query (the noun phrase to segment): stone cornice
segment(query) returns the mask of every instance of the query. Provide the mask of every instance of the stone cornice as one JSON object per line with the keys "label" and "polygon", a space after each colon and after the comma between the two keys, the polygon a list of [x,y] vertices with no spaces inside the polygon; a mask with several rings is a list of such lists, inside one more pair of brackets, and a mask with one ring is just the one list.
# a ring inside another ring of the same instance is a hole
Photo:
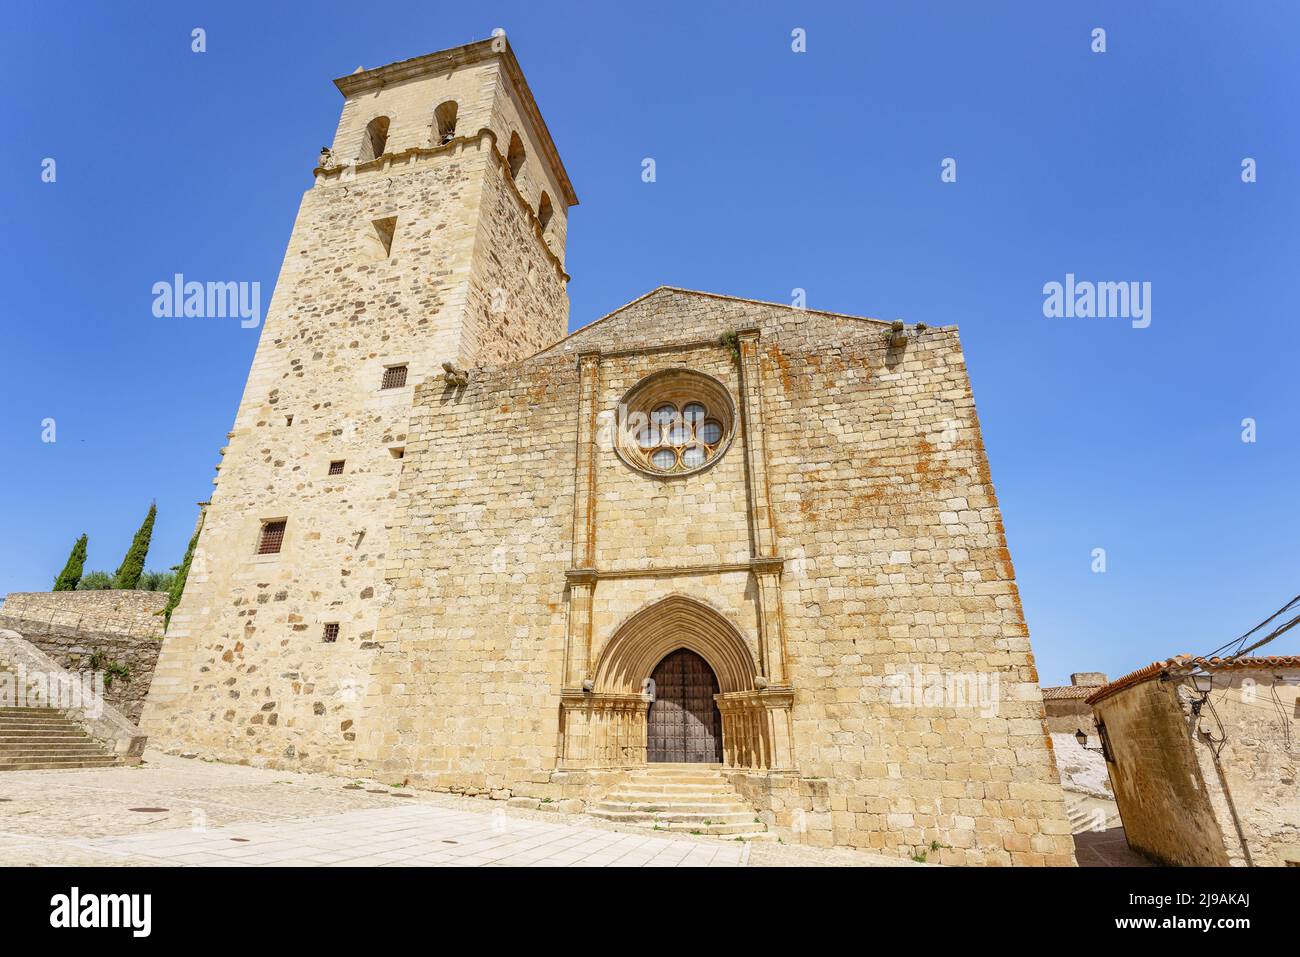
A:
{"label": "stone cornice", "polygon": [[783,568],[785,559],[779,556],[752,559],[746,562],[730,563],[717,563],[687,566],[670,566],[654,568],[619,569],[571,568],[565,570],[566,579],[572,582],[589,583],[605,579],[615,579],[686,576],[741,572],[752,572],[756,574],[779,574]]}
{"label": "stone cornice", "polygon": [[542,150],[558,180],[568,206],[577,206],[579,201],[550,133],[511,46],[503,35],[479,41],[337,78],[334,83],[345,97],[352,97],[360,93],[431,74],[442,73],[497,57],[517,90],[525,114],[541,140]]}

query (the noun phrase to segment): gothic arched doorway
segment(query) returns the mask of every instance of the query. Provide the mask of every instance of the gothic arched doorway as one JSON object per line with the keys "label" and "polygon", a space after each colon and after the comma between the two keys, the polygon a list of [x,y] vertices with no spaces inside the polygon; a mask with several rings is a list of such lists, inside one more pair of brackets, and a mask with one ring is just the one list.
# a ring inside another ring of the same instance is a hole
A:
{"label": "gothic arched doorway", "polygon": [[647,758],[648,762],[717,763],[722,762],[722,726],[720,713],[714,698],[719,692],[718,678],[702,656],[684,647],[664,657],[652,672],[653,694],[648,717]]}

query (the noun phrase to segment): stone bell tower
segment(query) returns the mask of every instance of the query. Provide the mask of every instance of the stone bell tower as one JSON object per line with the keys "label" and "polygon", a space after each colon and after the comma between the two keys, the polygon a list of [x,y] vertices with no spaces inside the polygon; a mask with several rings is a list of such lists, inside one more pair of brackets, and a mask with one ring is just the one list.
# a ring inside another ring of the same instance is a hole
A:
{"label": "stone bell tower", "polygon": [[338,78],[344,104],[332,147],[324,150],[302,201],[200,535],[183,600],[171,619],[142,721],[156,745],[275,764],[340,767],[351,763],[362,698],[382,636],[376,632],[380,608],[387,598],[388,531],[395,513],[410,413],[416,388],[456,391],[476,368],[507,365],[558,341],[567,331],[568,303],[564,265],[567,213],[578,199],[506,38],[502,36]]}

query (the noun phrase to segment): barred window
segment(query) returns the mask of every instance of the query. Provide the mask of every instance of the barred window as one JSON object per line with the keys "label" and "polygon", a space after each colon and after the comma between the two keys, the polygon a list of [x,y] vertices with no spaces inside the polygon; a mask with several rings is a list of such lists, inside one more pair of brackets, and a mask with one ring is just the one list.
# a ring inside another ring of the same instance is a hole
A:
{"label": "barred window", "polygon": [[281,550],[285,531],[287,523],[285,520],[263,522],[257,554],[278,554]]}
{"label": "barred window", "polygon": [[400,388],[406,386],[407,376],[407,365],[402,365],[390,366],[385,368],[381,388],[385,389]]}
{"label": "barred window", "polygon": [[330,461],[328,472],[329,475],[340,475],[344,473],[345,460]]}
{"label": "barred window", "polygon": [[323,641],[327,643],[333,643],[337,641],[340,630],[340,624],[336,622],[324,624],[323,635]]}

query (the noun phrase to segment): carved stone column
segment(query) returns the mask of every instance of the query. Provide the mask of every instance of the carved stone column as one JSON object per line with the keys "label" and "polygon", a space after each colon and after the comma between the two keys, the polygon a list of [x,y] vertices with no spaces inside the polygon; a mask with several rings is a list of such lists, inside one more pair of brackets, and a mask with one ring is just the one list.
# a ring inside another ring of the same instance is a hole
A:
{"label": "carved stone column", "polygon": [[768,484],[766,439],[758,331],[746,330],[738,334],[741,382],[740,409],[745,432],[745,458],[753,555],[750,565],[758,587],[758,604],[760,635],[760,672],[766,684],[780,686],[787,685],[783,612],[780,591],[780,577],[783,561],[777,554],[777,543]]}
{"label": "carved stone column", "polygon": [[759,770],[786,771],[795,769],[791,720],[793,693],[787,689],[766,690],[725,693],[714,696],[723,720],[724,762],[727,767]]}
{"label": "carved stone column", "polygon": [[567,574],[570,594],[563,688],[580,690],[591,666],[592,599],[596,582],[594,566],[595,550],[596,471],[600,360],[599,352],[579,355],[578,364],[578,429],[575,462],[574,516],[571,552],[571,568]]}

